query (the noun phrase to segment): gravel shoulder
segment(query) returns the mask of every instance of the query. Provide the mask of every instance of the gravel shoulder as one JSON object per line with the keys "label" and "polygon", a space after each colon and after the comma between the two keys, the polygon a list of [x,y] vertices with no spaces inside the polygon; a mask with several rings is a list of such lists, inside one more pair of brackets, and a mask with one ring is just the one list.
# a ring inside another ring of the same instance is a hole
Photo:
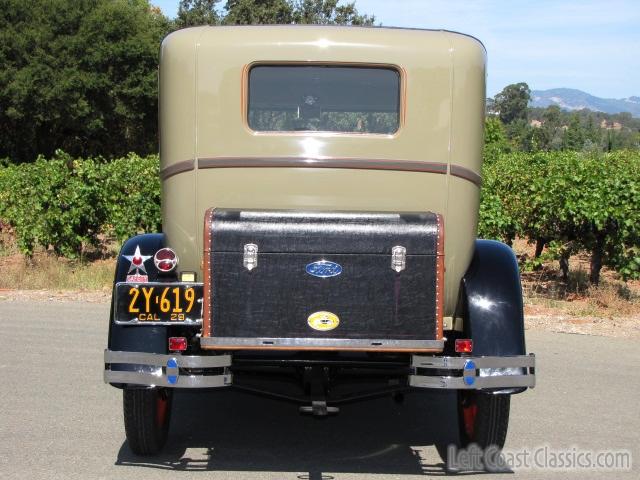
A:
{"label": "gravel shoulder", "polygon": [[70,302],[93,303],[109,303],[111,298],[111,289],[99,290],[32,290],[10,289],[0,289],[0,302],[12,301],[53,302]]}
{"label": "gravel shoulder", "polygon": [[534,307],[526,306],[525,314],[526,329],[552,332],[602,336],[620,338],[640,338],[640,315],[611,315],[599,317],[595,316],[579,316],[566,314],[562,310],[538,306]]}

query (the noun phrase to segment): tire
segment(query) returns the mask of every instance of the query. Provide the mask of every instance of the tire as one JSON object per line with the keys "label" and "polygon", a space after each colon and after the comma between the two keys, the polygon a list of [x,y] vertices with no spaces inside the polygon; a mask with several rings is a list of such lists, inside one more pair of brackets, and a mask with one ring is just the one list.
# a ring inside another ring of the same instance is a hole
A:
{"label": "tire", "polygon": [[[499,394],[495,395],[472,391],[460,391],[457,396],[458,436],[458,442],[452,444],[458,449],[465,449],[474,444],[485,453],[484,459],[488,460],[482,467],[487,470],[500,470],[500,452],[504,446],[508,428],[510,405],[510,395]],[[451,470],[448,455],[449,444],[435,444],[439,454],[445,464],[447,470]]]}
{"label": "tire", "polygon": [[123,405],[125,432],[130,449],[137,455],[152,455],[158,453],[163,447],[167,439],[170,421],[173,394],[172,390],[163,388],[139,389],[124,388],[123,393]]}

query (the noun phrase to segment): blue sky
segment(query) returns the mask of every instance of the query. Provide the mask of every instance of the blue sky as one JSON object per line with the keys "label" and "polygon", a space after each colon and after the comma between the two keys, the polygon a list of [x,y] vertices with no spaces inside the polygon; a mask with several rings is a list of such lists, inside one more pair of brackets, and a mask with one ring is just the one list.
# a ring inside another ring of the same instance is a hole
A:
{"label": "blue sky", "polygon": [[[484,42],[488,52],[488,95],[492,96],[508,84],[524,81],[533,89],[546,89],[558,87],[576,88],[600,97],[619,98],[635,95],[640,97],[640,0],[555,0],[395,0],[355,0],[359,12],[376,15],[377,21],[387,26],[451,29],[474,35]],[[150,0],[172,18],[177,12],[178,0]]]}

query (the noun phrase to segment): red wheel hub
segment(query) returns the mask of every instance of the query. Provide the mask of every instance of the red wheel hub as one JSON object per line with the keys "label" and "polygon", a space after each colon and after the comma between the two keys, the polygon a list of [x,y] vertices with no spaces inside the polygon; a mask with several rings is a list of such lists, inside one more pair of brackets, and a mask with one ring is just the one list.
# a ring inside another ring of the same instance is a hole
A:
{"label": "red wheel hub", "polygon": [[165,424],[167,415],[167,406],[168,402],[166,396],[161,393],[158,393],[156,401],[156,422],[159,427]]}
{"label": "red wheel hub", "polygon": [[475,427],[478,408],[476,403],[471,401],[466,405],[464,405],[462,410],[465,433],[469,439],[473,439],[475,431]]}

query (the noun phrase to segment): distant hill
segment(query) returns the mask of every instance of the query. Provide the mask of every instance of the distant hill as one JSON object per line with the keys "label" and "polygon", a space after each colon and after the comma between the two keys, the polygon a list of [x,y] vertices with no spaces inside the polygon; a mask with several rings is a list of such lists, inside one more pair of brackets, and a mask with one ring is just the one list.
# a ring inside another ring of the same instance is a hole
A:
{"label": "distant hill", "polygon": [[531,99],[530,106],[544,108],[552,105],[556,105],[565,110],[574,110],[587,109],[612,114],[624,112],[629,112],[635,117],[640,117],[640,97],[636,96],[620,99],[606,99],[597,97],[577,89],[561,88],[556,89],[542,90],[535,90],[531,91]]}

